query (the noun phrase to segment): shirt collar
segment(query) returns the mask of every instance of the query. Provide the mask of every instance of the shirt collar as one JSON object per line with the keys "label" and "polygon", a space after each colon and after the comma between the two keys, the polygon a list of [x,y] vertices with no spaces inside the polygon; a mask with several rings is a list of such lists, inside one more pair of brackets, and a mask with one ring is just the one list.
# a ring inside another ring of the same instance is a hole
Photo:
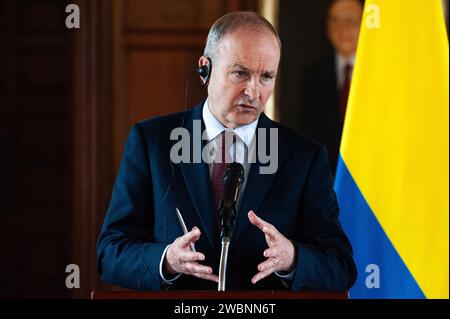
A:
{"label": "shirt collar", "polygon": [[[346,65],[349,64],[353,67],[355,63],[355,54],[348,58],[346,58],[337,52],[335,56],[336,64],[336,71],[337,77],[338,87],[342,87],[344,80],[344,70]],[[352,73],[349,74],[352,75]]]}
{"label": "shirt collar", "polygon": [[[209,142],[223,132],[227,128],[223,126],[221,122],[217,120],[210,110],[208,100],[207,98],[203,106],[202,115],[206,130],[207,137]],[[232,129],[227,129],[238,135],[240,139],[244,142],[247,147],[251,147],[250,146],[255,134],[258,120],[256,120],[249,124]]]}
{"label": "shirt collar", "polygon": [[346,64],[351,64],[349,65],[354,66],[355,62],[355,54],[354,54],[348,58],[346,58],[340,54],[338,53],[336,53],[337,67],[341,70],[343,70],[344,69]]}

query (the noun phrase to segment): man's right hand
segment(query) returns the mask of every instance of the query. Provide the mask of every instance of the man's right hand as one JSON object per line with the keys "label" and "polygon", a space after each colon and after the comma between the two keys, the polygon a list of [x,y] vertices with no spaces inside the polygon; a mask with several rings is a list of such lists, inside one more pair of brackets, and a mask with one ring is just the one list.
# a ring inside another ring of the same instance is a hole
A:
{"label": "man's right hand", "polygon": [[204,254],[199,252],[195,252],[190,249],[190,244],[195,242],[200,238],[201,232],[196,226],[191,231],[180,237],[179,237],[171,244],[167,250],[164,262],[164,272],[168,274],[174,275],[178,273],[181,273],[194,276],[203,279],[218,282],[218,276],[213,274],[213,271],[211,267],[199,264],[198,261],[203,261],[205,258]]}

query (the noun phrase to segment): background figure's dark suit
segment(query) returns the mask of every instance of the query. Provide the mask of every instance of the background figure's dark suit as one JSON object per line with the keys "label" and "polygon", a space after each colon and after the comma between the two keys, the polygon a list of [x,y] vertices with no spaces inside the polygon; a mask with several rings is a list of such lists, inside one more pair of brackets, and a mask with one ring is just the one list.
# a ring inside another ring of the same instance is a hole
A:
{"label": "background figure's dark suit", "polygon": [[[161,290],[159,268],[160,260],[165,247],[183,234],[176,215],[175,206],[180,209],[189,230],[194,226],[198,226],[203,234],[196,244],[197,251],[204,253],[206,257],[204,264],[212,266],[217,275],[220,252],[220,244],[215,213],[213,208],[208,167],[206,163],[182,164],[171,164],[170,149],[177,142],[168,140],[171,130],[180,126],[183,120],[183,112],[140,122],[131,129],[115,184],[110,204],[98,242],[98,269],[103,280],[114,284],[136,289]],[[263,252],[267,247],[264,234],[248,221],[247,213],[251,208],[262,218],[273,225],[296,245],[298,256],[295,275],[292,281],[291,290],[345,291],[354,283],[356,274],[350,243],[340,227],[338,220],[338,209],[324,148],[311,140],[297,135],[261,114],[257,128],[268,128],[277,127],[279,131],[279,162],[277,174],[259,175],[259,164],[252,164],[236,220],[234,234],[231,242],[227,273],[227,290],[275,289],[285,289],[280,278],[273,274],[253,285],[250,278],[257,273],[257,265],[264,260]],[[183,275],[172,284],[171,289],[206,289],[217,290],[217,284],[191,276]],[[184,126],[192,133],[194,119],[202,120],[202,105],[184,113]]]}
{"label": "background figure's dark suit", "polygon": [[340,113],[340,107],[339,92],[337,86],[336,64],[334,54],[310,66],[306,67],[301,78],[301,98],[299,126],[301,131],[317,140],[327,147],[330,167],[334,177],[337,164],[338,157],[343,124]]}

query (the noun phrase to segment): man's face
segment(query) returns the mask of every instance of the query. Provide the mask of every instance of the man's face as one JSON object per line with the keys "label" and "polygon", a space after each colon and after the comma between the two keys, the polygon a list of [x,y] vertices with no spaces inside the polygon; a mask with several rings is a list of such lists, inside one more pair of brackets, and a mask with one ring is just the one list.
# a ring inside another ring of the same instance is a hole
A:
{"label": "man's face", "polygon": [[226,127],[233,128],[248,124],[256,120],[261,113],[274,88],[276,75],[280,57],[280,49],[276,37],[270,32],[259,32],[240,30],[226,35],[218,44],[218,53],[216,59],[212,61],[212,70],[208,86],[208,100],[211,111],[218,120]]}
{"label": "man's face", "polygon": [[355,0],[338,0],[331,5],[328,14],[327,34],[334,48],[341,54],[346,57],[353,55],[356,51],[363,8],[359,1]]}

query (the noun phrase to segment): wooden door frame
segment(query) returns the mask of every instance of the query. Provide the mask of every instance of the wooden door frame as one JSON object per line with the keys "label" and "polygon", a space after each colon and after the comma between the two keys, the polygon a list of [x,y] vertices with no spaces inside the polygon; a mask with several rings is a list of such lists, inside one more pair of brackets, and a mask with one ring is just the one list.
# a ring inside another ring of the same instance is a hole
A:
{"label": "wooden door frame", "polygon": [[79,0],[75,2],[80,8],[81,28],[75,32],[74,37],[74,116],[73,120],[74,124],[73,140],[74,144],[73,171],[73,179],[74,183],[73,194],[74,211],[72,221],[72,262],[80,267],[80,289],[73,289],[72,296],[79,298],[87,298],[92,290],[107,287],[100,281],[96,268],[96,243],[98,235],[111,193],[110,186],[113,182],[114,160],[114,140],[117,140],[116,116],[119,109],[120,91],[117,87],[119,81],[113,81],[119,76],[117,67],[120,51],[119,45],[121,21],[120,10],[121,0]]}

